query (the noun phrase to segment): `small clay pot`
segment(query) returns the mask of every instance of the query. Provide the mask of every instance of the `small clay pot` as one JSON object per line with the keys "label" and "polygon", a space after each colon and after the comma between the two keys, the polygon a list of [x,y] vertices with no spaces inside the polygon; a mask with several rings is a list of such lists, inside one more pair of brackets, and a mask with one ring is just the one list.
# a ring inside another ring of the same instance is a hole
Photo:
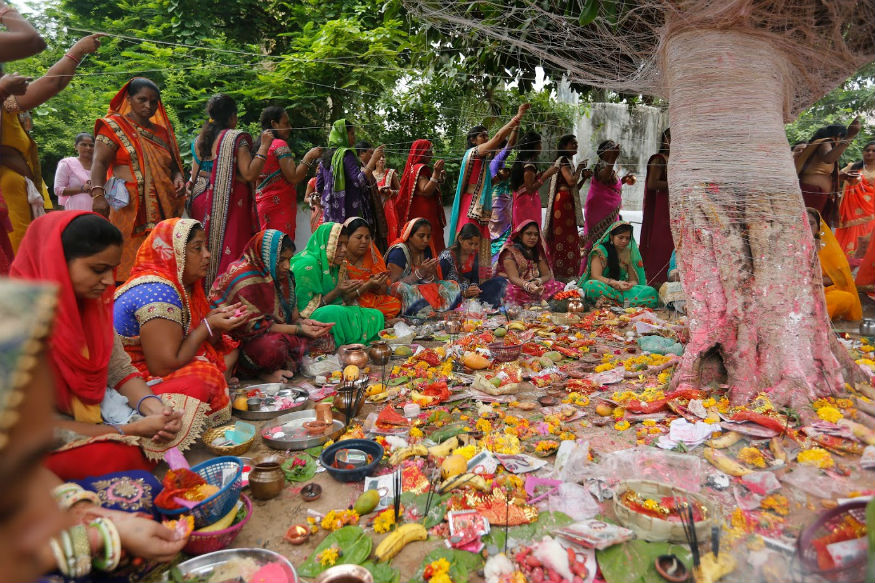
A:
{"label": "small clay pot", "polygon": [[320,498],[322,493],[322,487],[318,484],[314,483],[310,483],[304,486],[303,486],[300,492],[301,496],[305,501],[310,502],[314,501]]}
{"label": "small clay pot", "polygon": [[345,366],[352,365],[358,366],[360,368],[365,367],[368,363],[369,358],[364,344],[348,344],[350,345],[341,346],[338,350],[338,356],[341,364]]}
{"label": "small clay pot", "polygon": [[556,397],[548,395],[538,397],[538,401],[541,406],[548,407],[554,406],[560,403]]}
{"label": "small clay pot", "polygon": [[690,574],[686,566],[674,555],[660,555],[655,561],[654,565],[657,572],[665,579],[673,583],[682,583],[688,580]]}
{"label": "small clay pot", "polygon": [[281,468],[280,464],[276,462],[265,462],[254,466],[249,475],[249,486],[253,498],[265,500],[274,498],[280,494],[285,485],[285,475]]}
{"label": "small clay pot", "polygon": [[304,543],[309,539],[310,533],[310,528],[304,524],[295,524],[290,527],[284,536],[285,540],[294,545],[300,545]]}
{"label": "small clay pot", "polygon": [[384,341],[378,341],[371,344],[370,348],[368,350],[369,357],[374,364],[382,366],[389,362],[393,352],[389,344]]}
{"label": "small clay pot", "polygon": [[303,425],[308,435],[320,435],[324,433],[331,425],[331,423],[328,423],[317,420],[305,422]]}

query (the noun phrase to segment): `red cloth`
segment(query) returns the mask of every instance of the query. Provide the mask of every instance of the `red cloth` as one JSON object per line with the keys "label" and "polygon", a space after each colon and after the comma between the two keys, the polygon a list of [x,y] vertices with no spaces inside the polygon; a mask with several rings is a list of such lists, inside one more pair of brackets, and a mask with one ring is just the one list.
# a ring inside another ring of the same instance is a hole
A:
{"label": "red cloth", "polygon": [[61,241],[61,235],[72,220],[84,214],[94,214],[84,211],[64,211],[45,215],[34,220],[26,232],[10,272],[12,276],[24,279],[53,282],[59,285],[59,302],[48,352],[49,359],[54,372],[58,409],[69,414],[72,395],[76,396],[82,403],[92,405],[102,402],[107,385],[108,371],[107,366],[113,347],[113,286],[108,287],[100,298],[78,300],[73,289]]}
{"label": "red cloth", "polygon": [[[641,240],[639,247],[646,270],[647,284],[658,289],[663,282],[667,281],[669,264],[674,246],[670,225],[669,192],[665,190],[647,188],[645,181],[645,186]],[[657,157],[664,158],[663,154],[656,154],[648,160],[648,169]],[[663,160],[662,173],[666,172],[667,161]]]}
{"label": "red cloth", "polygon": [[45,466],[63,481],[79,480],[111,473],[141,470],[151,472],[157,466],[157,462],[150,462],[139,447],[117,442],[105,441],[90,444],[59,452],[49,454],[44,462]]}
{"label": "red cloth", "polygon": [[[432,307],[437,308],[443,304],[443,300],[440,296],[438,283],[424,283],[415,285],[421,295]],[[411,235],[413,225],[423,217],[416,217],[409,220],[405,225],[399,236],[389,247],[389,251],[397,245],[402,245],[408,249],[408,257],[410,257],[408,244],[407,242]],[[433,235],[430,241],[431,258],[437,258],[437,254],[435,250],[435,239]],[[435,267],[435,276],[437,280],[442,280],[443,276],[439,261]],[[408,267],[412,273],[417,266],[409,264]]]}
{"label": "red cloth", "polygon": [[559,190],[555,196],[553,208],[547,211],[553,213],[552,229],[542,235],[547,247],[551,252],[548,256],[552,261],[551,267],[555,278],[564,281],[576,278],[580,269],[580,240],[571,192],[567,190]]}
{"label": "red cloth", "polygon": [[270,147],[255,193],[256,206],[260,229],[276,229],[288,235],[294,242],[296,226],[296,193],[295,186],[287,181],[283,175],[280,166],[280,160],[284,158],[291,158],[291,153],[286,142],[280,139],[274,139]]}
{"label": "red cloth", "polygon": [[[401,180],[399,194],[395,204],[396,225],[400,229],[411,217],[421,217],[427,219],[432,225],[432,239],[436,253],[442,252],[445,247],[444,238],[444,228],[447,224],[439,193],[428,197],[416,194],[416,186],[420,177],[430,178],[432,174],[432,169],[425,165],[426,155],[432,147],[431,141],[421,139],[415,141],[411,147]],[[390,242],[395,237],[389,237]]]}

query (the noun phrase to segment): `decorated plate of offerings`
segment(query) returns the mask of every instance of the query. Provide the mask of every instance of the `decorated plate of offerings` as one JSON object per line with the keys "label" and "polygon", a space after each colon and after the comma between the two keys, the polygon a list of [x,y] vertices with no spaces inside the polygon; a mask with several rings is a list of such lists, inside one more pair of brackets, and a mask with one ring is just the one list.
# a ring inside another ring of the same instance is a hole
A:
{"label": "decorated plate of offerings", "polygon": [[652,541],[686,542],[681,512],[686,513],[688,508],[692,509],[694,523],[699,540],[708,540],[713,518],[718,515],[715,506],[703,497],[683,489],[658,482],[646,480],[627,480],[619,483],[613,503],[615,513],[622,525],[634,531],[641,538]]}

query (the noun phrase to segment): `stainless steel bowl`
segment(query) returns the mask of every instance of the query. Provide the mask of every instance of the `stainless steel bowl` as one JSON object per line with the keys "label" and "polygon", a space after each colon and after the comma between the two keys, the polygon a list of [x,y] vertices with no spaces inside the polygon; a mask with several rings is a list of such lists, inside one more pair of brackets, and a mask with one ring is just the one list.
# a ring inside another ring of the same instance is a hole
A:
{"label": "stainless steel bowl", "polygon": [[862,336],[866,336],[871,337],[875,336],[875,320],[871,319],[863,319],[860,324],[859,328],[859,332]]}

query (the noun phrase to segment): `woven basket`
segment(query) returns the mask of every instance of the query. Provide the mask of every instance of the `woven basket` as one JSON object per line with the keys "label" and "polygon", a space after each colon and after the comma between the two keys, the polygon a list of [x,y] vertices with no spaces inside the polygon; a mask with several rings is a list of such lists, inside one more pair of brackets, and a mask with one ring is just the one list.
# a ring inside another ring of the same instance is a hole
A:
{"label": "woven basket", "polygon": [[[806,572],[814,572],[831,581],[842,581],[855,582],[864,580],[867,561],[867,556],[864,552],[859,559],[837,568],[826,570],[821,569],[818,564],[816,551],[813,542],[817,539],[826,535],[839,525],[846,515],[850,515],[859,522],[866,524],[866,511],[867,501],[853,501],[828,510],[820,515],[815,522],[804,529],[797,540],[797,550],[802,564]],[[867,526],[872,529],[872,524]]]}
{"label": "woven basket", "polygon": [[625,480],[618,484],[613,501],[613,506],[617,519],[626,527],[633,530],[639,537],[648,541],[665,541],[685,543],[686,539],[682,523],[678,521],[669,521],[636,512],[618,501],[624,492],[631,489],[641,495],[651,498],[658,499],[664,497],[684,497],[698,504],[706,510],[707,518],[695,523],[695,528],[699,542],[710,540],[712,520],[718,515],[714,504],[703,497],[683,489],[658,482],[647,480]]}
{"label": "woven basket", "polygon": [[233,477],[218,492],[207,498],[191,509],[183,508],[171,510],[159,508],[159,512],[165,516],[174,519],[183,514],[191,514],[194,518],[196,529],[202,528],[217,521],[230,511],[240,497],[243,464],[238,457],[223,456],[193,466],[191,470],[204,478],[207,483],[217,486],[222,484],[224,471],[233,472]]}
{"label": "woven basket", "polygon": [[218,456],[239,456],[247,452],[254,442],[255,435],[245,442],[239,445],[219,446],[211,445],[216,438],[223,437],[226,430],[235,427],[232,425],[224,425],[226,426],[215,427],[205,432],[202,436],[202,440],[205,446],[213,453]]}
{"label": "woven basket", "polygon": [[502,343],[492,343],[487,346],[492,354],[494,360],[498,362],[508,362],[516,360],[520,356],[522,348],[522,344],[506,345]]}
{"label": "woven basket", "polygon": [[240,496],[246,510],[245,516],[238,522],[222,530],[211,532],[192,532],[183,550],[186,554],[193,555],[199,555],[224,549],[231,544],[252,516],[252,504],[250,499],[245,495]]}

